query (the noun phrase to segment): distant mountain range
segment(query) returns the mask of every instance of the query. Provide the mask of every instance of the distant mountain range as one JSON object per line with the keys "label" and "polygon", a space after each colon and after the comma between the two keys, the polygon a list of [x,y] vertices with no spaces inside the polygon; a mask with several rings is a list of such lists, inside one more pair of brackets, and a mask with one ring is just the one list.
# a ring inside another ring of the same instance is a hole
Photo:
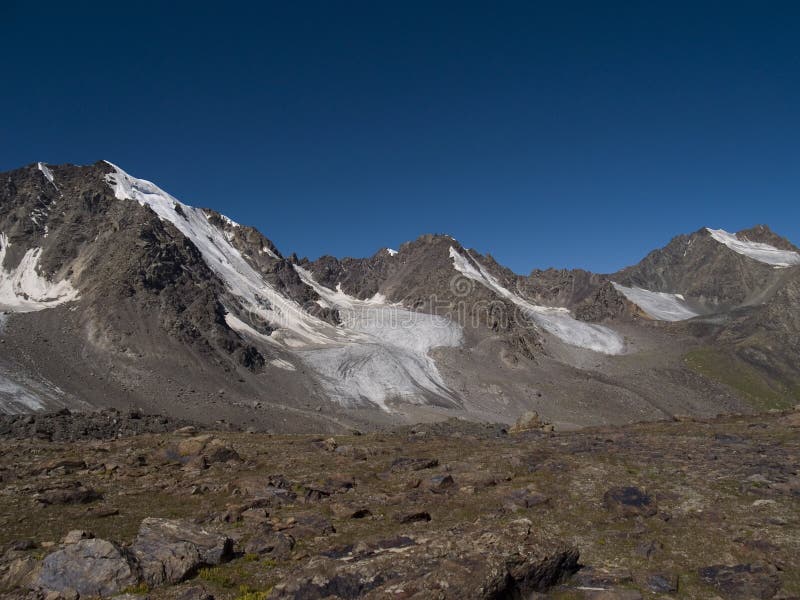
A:
{"label": "distant mountain range", "polygon": [[133,177],[103,160],[90,166],[35,164],[0,175],[0,412],[21,412],[57,407],[133,407],[206,422],[221,420],[272,431],[335,431],[455,417],[508,423],[532,409],[559,428],[788,406],[800,401],[800,249],[762,225],[735,234],[709,228],[678,236],[634,265],[613,274],[547,269],[521,276],[446,235],[425,235],[394,250],[385,248],[368,258],[323,257],[314,261],[283,255],[265,235],[214,211],[187,206],[150,182]]}

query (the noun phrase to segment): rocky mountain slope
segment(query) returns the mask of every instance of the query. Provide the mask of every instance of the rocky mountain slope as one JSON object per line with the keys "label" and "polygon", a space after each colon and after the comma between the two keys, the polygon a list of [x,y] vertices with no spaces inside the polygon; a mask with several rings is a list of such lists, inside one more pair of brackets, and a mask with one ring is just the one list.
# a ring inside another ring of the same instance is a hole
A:
{"label": "rocky mountain slope", "polygon": [[533,408],[558,428],[658,419],[678,414],[706,415],[793,404],[798,398],[800,250],[762,225],[735,235],[709,228],[677,238],[636,265],[610,275],[550,269],[520,276],[446,235],[428,235],[365,259],[325,257],[312,261],[284,254],[263,234],[211,210],[195,208],[108,162],[85,166],[35,164],[0,175],[0,309],[3,313],[0,353],[0,411],[12,413],[62,407],[134,407],[206,423],[221,421],[272,431],[334,431],[458,417],[508,423]]}

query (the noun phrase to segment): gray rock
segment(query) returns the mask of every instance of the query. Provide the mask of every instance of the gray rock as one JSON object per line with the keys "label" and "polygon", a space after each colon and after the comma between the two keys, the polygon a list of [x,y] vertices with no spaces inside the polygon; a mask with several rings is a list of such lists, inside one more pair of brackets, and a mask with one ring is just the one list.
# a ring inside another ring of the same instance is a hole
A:
{"label": "gray rock", "polygon": [[82,504],[87,504],[102,499],[102,495],[94,489],[85,487],[78,483],[73,486],[55,489],[44,490],[36,499],[40,504],[51,505]]}
{"label": "gray rock", "polygon": [[232,540],[226,536],[208,531],[199,526],[185,521],[156,518],[147,518],[141,522],[139,533],[130,550],[139,562],[143,580],[149,585],[159,585],[165,583],[178,583],[193,574],[201,566],[219,564],[231,556],[233,544]]}
{"label": "gray rock", "polygon": [[244,548],[244,551],[249,554],[268,555],[277,559],[284,559],[288,558],[296,542],[293,537],[279,532],[263,531],[255,534],[247,543]]}
{"label": "gray rock", "polygon": [[139,580],[137,567],[133,558],[116,544],[102,539],[90,539],[79,541],[49,555],[43,560],[41,570],[33,585],[47,591],[65,592],[74,591],[83,596],[110,596],[121,592],[130,586],[137,584]]}
{"label": "gray rock", "polygon": [[774,567],[750,564],[728,565],[716,565],[700,568],[699,575],[701,580],[715,588],[727,598],[737,600],[754,599],[768,599],[773,597],[781,587],[781,580]]}
{"label": "gray rock", "polygon": [[92,539],[95,537],[93,533],[83,530],[70,530],[63,539],[62,542],[64,545],[68,545],[76,543],[79,541],[87,539]]}

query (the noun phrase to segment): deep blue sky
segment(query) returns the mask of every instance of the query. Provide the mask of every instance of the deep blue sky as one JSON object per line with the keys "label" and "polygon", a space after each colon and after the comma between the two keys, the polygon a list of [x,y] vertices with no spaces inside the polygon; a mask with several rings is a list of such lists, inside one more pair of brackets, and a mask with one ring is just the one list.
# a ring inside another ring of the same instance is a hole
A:
{"label": "deep blue sky", "polygon": [[534,267],[582,267],[608,272],[634,262],[675,235],[708,225],[734,230],[765,222],[798,244],[800,230],[800,2],[379,2],[265,2],[258,8],[235,3],[117,2],[90,3],[4,0],[0,10],[0,172],[35,161],[82,164],[105,158],[158,185],[189,204],[212,207],[262,230],[285,253],[365,256],[428,232],[446,232],[524,274]]}

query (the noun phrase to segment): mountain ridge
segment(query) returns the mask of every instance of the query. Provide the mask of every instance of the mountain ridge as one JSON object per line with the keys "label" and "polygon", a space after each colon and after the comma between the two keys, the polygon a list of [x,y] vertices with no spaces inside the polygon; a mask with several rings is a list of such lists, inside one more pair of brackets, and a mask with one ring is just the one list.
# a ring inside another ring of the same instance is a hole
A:
{"label": "mountain ridge", "polygon": [[[383,247],[367,258],[287,258],[264,234],[214,211],[185,205],[150,182],[133,177],[104,160],[86,167],[34,164],[0,175],[0,222],[4,299],[36,309],[36,320],[9,303],[4,334],[13,342],[0,357],[0,375],[14,387],[33,373],[64,393],[39,404],[136,405],[208,421],[211,412],[258,428],[323,429],[454,417],[507,422],[533,407],[564,427],[668,416],[686,408],[711,414],[730,409],[747,410],[750,399],[728,381],[687,367],[684,355],[707,344],[752,366],[787,403],[797,373],[794,312],[797,247],[762,225],[734,234],[704,228],[678,237],[637,264],[612,274],[550,269],[519,275],[446,235],[425,234],[393,251]],[[62,345],[54,348],[55,313],[69,326]],[[71,374],[69,378],[34,356],[47,351]],[[762,333],[768,321],[780,345],[766,348]],[[0,399],[2,410],[19,410],[21,404],[9,393]],[[102,367],[104,384],[83,374],[89,364]],[[668,349],[659,360],[650,356],[657,348]],[[659,386],[682,397],[667,399]]]}

